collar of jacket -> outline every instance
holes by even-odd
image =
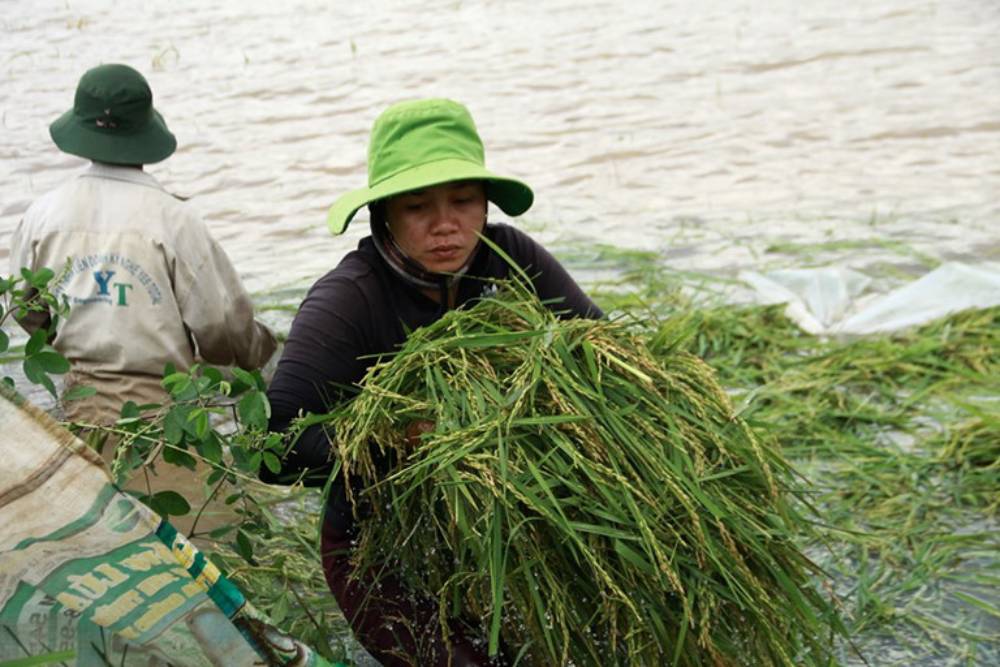
[[[161,184],[151,175],[140,169],[109,164],[95,161],[80,175],[84,177],[101,178],[127,182],[145,186],[160,190],[164,190]]]
[[[466,273],[477,255],[482,244],[478,243],[463,266],[451,273],[440,273],[428,271],[421,265],[406,254],[398,245],[385,225],[379,225],[372,222],[371,227],[373,243],[378,253],[394,273],[405,282],[422,289],[431,289],[438,290],[445,305],[447,304],[447,290]]]

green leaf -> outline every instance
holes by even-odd
[[[637,552],[629,547],[622,540],[615,540],[614,545],[615,550],[624,560],[637,568],[641,571],[647,574],[655,574],[655,568],[650,562]]]
[[[248,462],[251,457],[251,449],[231,441],[229,452],[232,458],[233,467],[239,470],[256,474],[255,471],[249,468]]]
[[[955,591],[954,595],[965,602],[979,608],[981,610],[997,618],[1000,618],[1000,607],[997,606],[987,601],[969,594],[964,593],[960,591]]]
[[[289,607],[287,594],[282,594],[277,600],[271,609],[269,615],[272,622],[276,624],[282,623],[288,615]]]
[[[248,387],[256,387],[256,381],[253,375],[249,372],[237,367],[233,367],[231,370],[234,378],[235,378]]]
[[[212,530],[209,532],[209,536],[214,539],[219,539],[225,536],[235,529],[235,525],[227,525]]]
[[[64,374],[70,370],[70,363],[65,357],[56,351],[51,350],[43,350],[32,356],[48,374]]]
[[[53,382],[47,375],[39,362],[33,358],[26,358],[21,365],[26,378],[32,383],[44,386],[54,397],[58,395]]]
[[[198,395],[204,395],[210,392],[213,383],[211,379],[203,375],[193,379]]]
[[[169,390],[175,385],[186,380],[190,381],[188,374],[183,372],[172,372],[172,373],[165,375],[161,381],[161,386]]]
[[[188,401],[197,398],[197,390],[194,384],[189,377],[185,377],[168,388],[168,390],[172,398],[176,401]]]
[[[269,471],[277,475],[281,470],[281,463],[277,456],[276,456],[270,452],[263,452],[263,462]]]
[[[247,429],[258,430],[264,430],[267,426],[267,421],[270,415],[270,407],[265,395],[259,391],[252,391],[245,394],[238,403],[237,410],[240,419],[242,423]]]
[[[28,341],[25,346],[25,355],[28,357],[35,355],[43,349],[46,343],[48,332],[44,329],[39,329],[32,333]]]
[[[164,447],[162,454],[163,461],[169,464],[186,468],[191,470],[195,470],[197,465],[197,461],[193,456],[182,450],[174,447]]]
[[[186,420],[184,426],[184,430],[196,439],[202,439],[207,432],[209,424],[208,414],[205,408],[201,407],[193,407],[186,415]]]
[[[0,353],[5,352],[9,349],[9,336],[0,328]],[[2,308],[0,308],[0,317],[2,317]]]
[[[126,419],[134,419],[140,417],[140,413],[137,405],[133,400],[128,400],[123,405],[121,409],[121,418]]]
[[[176,445],[180,444],[184,438],[184,426],[187,420],[186,408],[183,406],[175,406],[170,409],[164,417],[163,424],[164,436],[169,444]]]
[[[75,401],[95,395],[97,392],[96,388],[83,385],[75,385],[63,394],[62,399],[63,402]]]
[[[253,547],[246,533],[241,528],[237,534],[236,540],[233,544],[234,550],[251,565],[256,565],[256,564],[253,558]]]
[[[161,491],[149,498],[147,504],[158,513],[165,516],[180,516],[188,514],[191,508],[185,498],[175,491]]]
[[[201,411],[193,418],[195,434],[197,438],[204,439],[209,430],[209,417],[207,412]]]
[[[226,473],[226,470],[223,468],[217,468],[209,474],[206,480],[206,484],[210,486],[214,485],[219,482]]]
[[[201,455],[210,462],[218,464],[222,462],[223,452],[222,447],[216,434],[213,432],[196,445],[196,448]]]
[[[50,281],[54,278],[55,274],[53,270],[46,267],[43,267],[29,276],[27,280],[32,286],[40,290],[46,287]]]

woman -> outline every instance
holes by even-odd
[[[368,187],[345,194],[331,208],[327,223],[334,234],[342,233],[361,206],[370,208],[371,235],[310,289],[294,321],[268,395],[272,406],[271,430],[284,431],[299,413],[321,413],[346,400],[377,355],[395,351],[411,331],[434,322],[451,308],[461,307],[492,291],[495,280],[508,277],[510,265],[479,237],[484,235],[531,276],[538,295],[564,316],[602,317],[602,313],[547,251],[521,232],[504,224],[487,224],[487,200],[514,217],[531,206],[534,195],[527,185],[486,170],[483,147],[469,112],[459,104],[442,98],[399,103],[386,110],[374,123],[369,146]],[[360,642],[385,665],[463,665],[488,664],[483,643],[477,644],[457,618],[451,625],[447,642],[442,636],[435,602],[410,595],[390,576],[354,572],[349,559],[356,520],[339,479],[332,484],[323,523],[323,564],[327,581]],[[324,485],[330,470],[330,433],[316,425],[303,433],[283,463],[281,475],[261,474],[265,482],[290,482],[303,475],[307,484]],[[400,436],[412,438],[431,425],[421,422]]]

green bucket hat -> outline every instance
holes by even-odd
[[[529,209],[533,201],[533,193],[527,185],[519,181],[497,175],[485,168],[484,148],[471,116],[463,105],[447,99],[428,99],[398,103],[389,107],[376,120],[372,129],[368,152],[368,187],[348,192],[335,201],[328,213],[327,224],[333,234],[342,234],[357,211],[369,203],[409,191],[449,182],[474,179],[487,181],[487,197],[508,215],[517,216]]]
[[[57,146],[64,152],[102,162],[122,164],[147,164],[161,161],[173,153],[176,147],[176,139],[152,104],[152,92],[146,80],[140,73],[128,66],[119,64],[107,64],[90,69],[81,78],[76,90],[74,106],[50,125],[50,135]]]

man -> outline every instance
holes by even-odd
[[[52,292],[69,300],[70,314],[60,323],[52,344],[73,364],[65,388],[83,384],[97,389],[96,395],[64,405],[67,420],[104,425],[117,419],[123,402],[158,403],[166,398],[160,383],[166,363],[185,370],[198,360],[250,369],[264,366],[276,347],[274,335],[254,318],[252,304],[225,252],[211,237],[203,221],[187,204],[168,193],[142,166],[168,158],[177,142],[152,104],[152,93],[143,75],[126,65],[108,64],[87,71],[78,84],[73,108],[50,125],[51,138],[62,151],[92,160],[92,166],[30,206],[12,238],[11,269],[16,275],[21,267],[66,269],[56,281]],[[36,318],[21,323],[29,332],[45,324]]]

